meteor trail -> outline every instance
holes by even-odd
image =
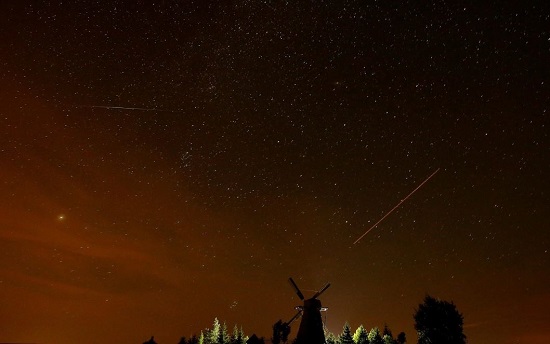
[[[354,245],[358,242],[373,229],[388,216],[404,202],[420,188],[438,172],[440,168],[439,168],[428,177],[420,184],[409,194],[404,198],[395,206],[388,212],[379,220],[362,235],[353,243]]]
[[[164,109],[152,108],[130,107],[116,106],[96,105],[92,105],[84,106],[86,105],[82,106],[76,106],[79,107],[98,108],[112,110],[125,110],[142,111],[146,111],[167,112],[184,112],[181,110],[174,110]]]

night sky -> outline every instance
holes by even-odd
[[[0,3],[0,342],[79,343],[141,343],[153,335],[160,344],[174,343],[211,325],[215,316],[229,325],[241,324],[245,333],[270,337],[273,322],[290,319],[300,302],[286,280],[292,276],[307,297],[330,281],[332,285],[321,297],[330,330],[339,334],[344,323],[382,328],[386,322],[395,335],[404,330],[410,343],[416,343],[413,313],[426,294],[453,302],[464,316],[464,330],[471,344],[550,343],[550,248],[549,193],[550,5],[545,1],[400,1],[176,1],[6,1]],[[358,243],[352,243],[438,168],[439,172]]]

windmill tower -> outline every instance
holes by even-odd
[[[322,308],[320,300],[316,299],[325,291],[329,288],[330,283],[327,283],[322,289],[318,291],[310,298],[306,299],[292,278],[289,278],[289,281],[299,298],[304,302],[303,308],[299,310],[298,314],[292,319],[295,319],[298,315],[302,313],[302,317],[299,329],[297,334],[296,341],[297,344],[324,344],[325,342],[323,323],[321,315],[321,310]]]

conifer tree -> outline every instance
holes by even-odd
[[[246,344],[246,342],[248,339],[248,337],[244,335],[244,333],[241,326],[240,330],[236,324],[235,325],[233,329],[233,332],[230,338],[230,344]]]
[[[375,327],[371,329],[368,335],[369,344],[384,344],[384,342],[380,334],[378,327]]]
[[[225,322],[221,325],[220,329],[217,342],[219,344],[229,344],[230,339],[228,334],[227,331],[227,326]]]
[[[356,329],[356,330],[353,336],[353,340],[355,343],[356,344],[368,344],[368,333],[367,331],[362,324]]]
[[[397,341],[391,336],[387,334],[382,337],[383,341],[384,344],[397,344]]]
[[[206,337],[203,331],[201,329],[201,331],[198,342],[200,344],[208,344],[206,338]]]
[[[339,344],[338,338],[331,332],[328,332],[328,330],[325,334],[325,340],[326,344]]]
[[[219,321],[216,316],[213,323],[213,328],[209,331],[208,342],[207,344],[218,344],[219,339],[221,330],[221,326]]]
[[[235,323],[233,330],[230,340],[230,344],[241,344],[241,340],[239,335],[239,331],[237,326]]]
[[[339,343],[342,344],[354,344],[353,338],[351,334],[351,331],[350,326],[348,322],[346,322],[343,328],[343,330],[339,337]]]

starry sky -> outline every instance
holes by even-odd
[[[550,343],[550,223],[548,219],[549,193],[550,6],[544,1],[275,1],[5,1],[0,3],[0,342],[79,343],[141,343],[153,335],[159,343],[174,343],[211,325],[214,318],[269,338],[273,322],[290,319],[300,302],[286,281],[291,275],[307,297],[330,281],[332,285],[321,297],[330,330],[338,334],[347,320],[354,328],[388,325],[396,334],[404,330],[410,343],[416,342],[413,313],[426,294],[453,302],[464,316],[465,332],[471,344]],[[352,243],[438,168],[439,172],[359,242]]]

